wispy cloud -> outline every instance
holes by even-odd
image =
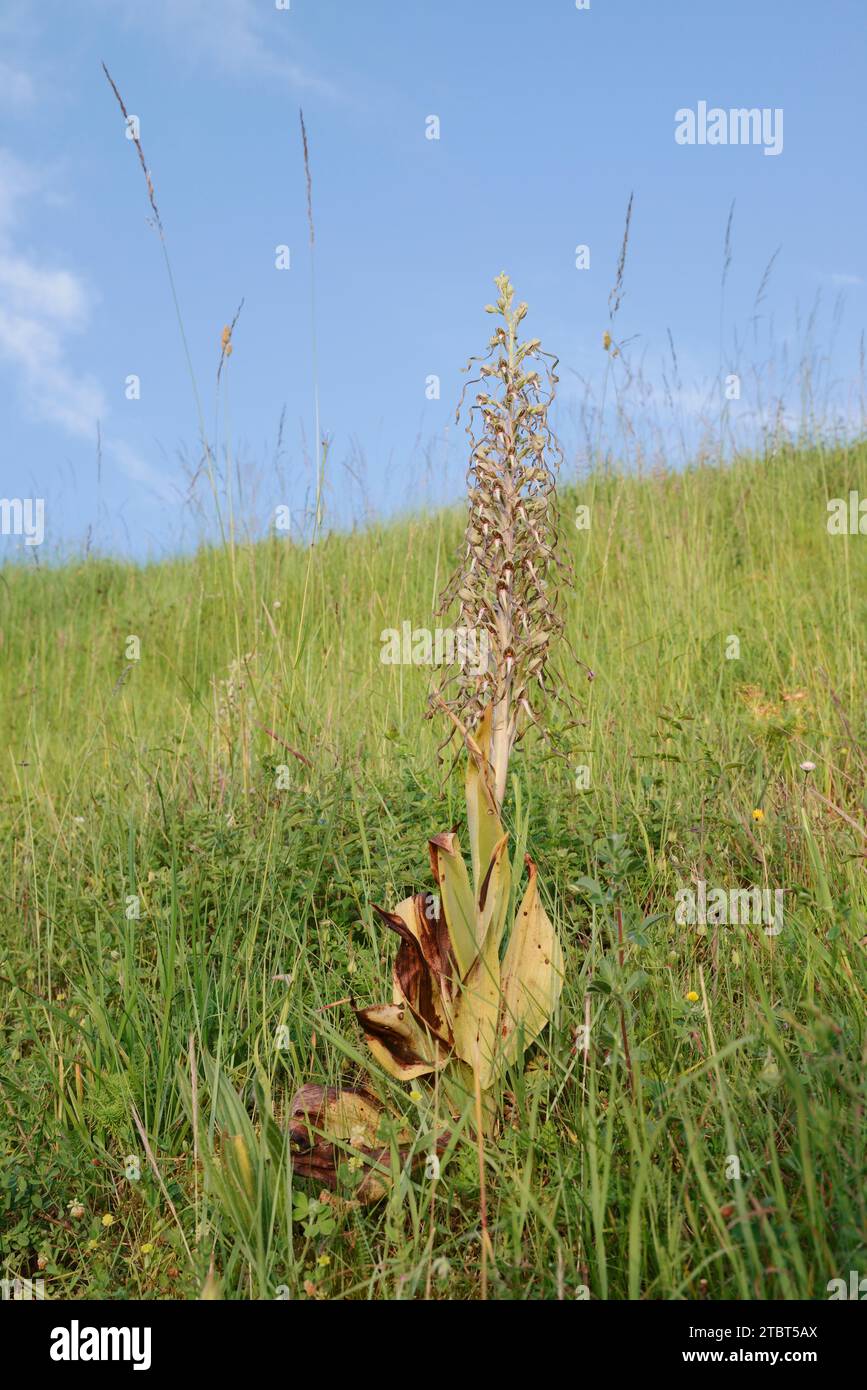
[[[92,375],[76,372],[68,360],[69,337],[85,328],[92,298],[83,280],[71,271],[46,264],[15,246],[16,227],[23,202],[41,191],[42,182],[36,172],[0,148],[0,361],[6,364],[16,378],[25,408],[37,417],[57,424],[76,437],[93,436],[97,419],[105,412],[105,400],[101,387]]]
[[[13,381],[21,407],[32,418],[57,426],[70,437],[95,443],[97,423],[110,413],[104,390],[94,374],[77,370],[70,360],[74,338],[86,329],[96,294],[83,277],[67,267],[53,265],[54,249],[40,256],[24,243],[28,204],[56,201],[57,194],[51,174],[24,162],[0,146],[0,372],[6,371]],[[180,493],[168,477],[122,439],[104,435],[102,444],[103,454],[125,478],[164,504],[179,502]]]
[[[17,159],[8,151],[0,147],[0,237],[9,230],[17,218],[22,202],[36,192],[40,184],[40,180],[34,170]]]
[[[19,377],[26,407],[37,417],[60,425],[69,433],[78,437],[94,436],[96,420],[105,412],[105,400],[101,387],[93,376],[74,373],[65,358],[62,336],[55,328],[29,315],[9,313],[0,302],[0,359],[11,365]]]
[[[122,440],[113,439],[106,442],[105,451],[116,463],[122,472],[129,480],[138,484],[155,494],[163,502],[178,504],[183,499],[179,490],[166,475],[154,467],[134,449]]]
[[[19,255],[6,253],[0,245],[0,299],[21,313],[34,313],[45,318],[74,327],[83,323],[87,310],[87,298],[82,281],[69,271],[44,268]]]
[[[830,273],[829,278],[832,284],[842,287],[859,287],[863,286],[865,282],[863,278],[855,273]]]
[[[332,98],[337,95],[337,86],[313,71],[301,58],[292,9],[278,9],[272,0],[262,3],[252,0],[152,0],[145,6],[138,0],[110,0],[111,16],[120,16],[127,24],[146,28],[149,36],[159,35],[179,58],[205,64],[223,75],[234,77],[269,76],[286,83],[297,91],[310,90]],[[108,0],[93,0],[106,9]]]

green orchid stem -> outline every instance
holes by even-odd
[[[474,1133],[478,1133],[478,1115],[481,1114],[481,1131],[484,1137],[491,1138],[495,1133],[500,1109],[496,1085],[483,1089],[479,1086],[471,1066],[459,1060],[455,1060],[441,1074],[441,1083],[450,1104],[463,1119],[465,1115]],[[479,1101],[477,1105],[477,1089],[479,1093]]]

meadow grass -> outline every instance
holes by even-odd
[[[2,793],[0,1231],[3,1276],[44,1276],[48,1298],[480,1297],[480,1173],[474,1136],[457,1126],[437,1178],[398,1169],[388,1198],[370,1207],[354,1204],[351,1167],[336,1201],[293,1179],[285,1135],[288,1098],[305,1081],[335,1084],[363,1076],[424,1144],[437,1093],[399,1086],[370,1064],[347,1003],[387,998],[392,951],[370,908],[430,887],[427,836],[463,822],[462,782],[436,761],[442,726],[422,720],[430,670],[380,663],[382,630],[436,625],[431,615],[461,539],[463,516],[445,511],[299,546],[277,537],[141,567],[95,557],[53,568],[7,566],[0,574],[0,718],[6,759]],[[490,1298],[825,1298],[828,1279],[867,1269],[867,1117],[864,636],[867,541],[826,532],[826,503],[867,478],[865,445],[779,447],[766,457],[641,479],[599,473],[562,493],[563,529],[577,584],[566,600],[567,636],[583,667],[570,672],[582,723],[561,730],[559,755],[530,735],[515,758],[505,808],[518,870],[525,846],[536,861],[566,952],[566,980],[557,1018],[522,1073],[510,1076],[504,1132],[485,1148]],[[677,923],[676,893],[700,880],[711,886],[784,889],[784,929]],[[571,525],[578,503],[591,506],[589,531]],[[579,790],[576,767],[590,767],[590,787]]]

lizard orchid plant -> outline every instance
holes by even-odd
[[[538,340],[518,342],[518,327],[528,308],[522,303],[515,307],[512,286],[505,274],[497,278],[498,301],[487,310],[502,317],[479,364],[478,391],[470,413],[469,501],[463,562],[443,594],[443,606],[459,603],[462,620],[484,636],[488,662],[480,672],[459,670],[451,677],[457,688],[449,700],[437,690],[431,706],[446,712],[466,751],[465,782],[470,869],[454,831],[437,834],[428,842],[435,893],[418,892],[390,910],[375,907],[379,919],[399,937],[391,1002],[354,1010],[373,1059],[393,1077],[408,1082],[436,1074],[454,1111],[473,1104],[475,1126],[488,1135],[496,1130],[506,1069],[517,1065],[553,1015],[563,984],[563,947],[540,899],[536,865],[526,856],[527,883],[521,894],[508,853],[509,837],[501,820],[510,754],[528,722],[539,723],[533,701],[537,687],[544,692],[549,646],[563,628],[553,582],[557,568],[554,476],[547,457],[557,450],[546,418],[556,382],[556,360],[541,352]],[[290,1134],[295,1171],[333,1185],[341,1158],[355,1154],[368,1164],[358,1195],[372,1197],[385,1190],[388,1152],[378,1138],[382,1107],[369,1091],[307,1086],[297,1092],[291,1106]]]

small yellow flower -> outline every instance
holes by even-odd
[[[152,1242],[146,1242],[140,1246],[140,1254],[146,1255],[151,1254],[154,1248]]]
[[[604,350],[607,351],[610,349],[612,340],[610,333],[606,330],[603,335],[602,341]]]
[[[98,1248],[98,1242],[95,1238],[88,1241],[87,1248],[88,1250],[92,1251]]]
[[[415,1103],[419,1103],[423,1098],[422,1093],[417,1088],[413,1088],[409,1094],[409,1099]]]
[[[351,1172],[359,1171],[363,1165],[363,1160],[360,1155],[355,1155],[348,1160],[348,1167]]]
[[[115,1218],[111,1213],[106,1213],[101,1217],[103,1227],[109,1227],[114,1224]]]
[[[320,1267],[325,1268],[329,1266],[331,1262],[331,1257],[325,1253],[319,1255],[317,1263]]]
[[[693,1003],[699,1001],[699,994],[695,991],[691,991],[687,993],[686,998],[689,1002]]]
[[[765,820],[765,813],[761,808],[753,809],[752,816],[754,821],[760,824]]]

